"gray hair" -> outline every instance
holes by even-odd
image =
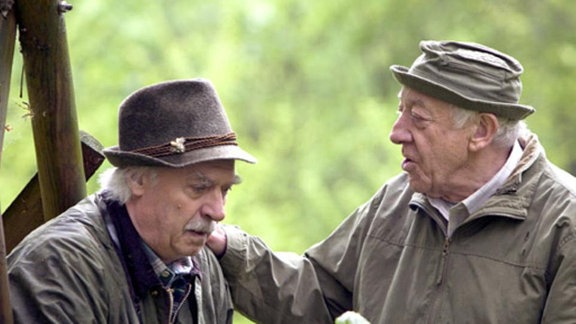
[[[514,143],[527,128],[525,122],[521,120],[513,120],[506,118],[496,116],[499,124],[494,140],[494,144],[499,147],[511,147]],[[468,123],[477,119],[480,113],[476,111],[464,109],[451,104],[453,110],[452,115],[454,126],[457,128],[462,128]]]
[[[132,196],[132,192],[129,183],[132,181],[138,181],[147,174],[151,177],[152,181],[156,181],[157,177],[157,172],[153,167],[139,166],[131,166],[122,168],[112,167],[106,170],[98,178],[101,190],[107,190],[112,195],[112,199],[119,201],[122,204],[126,203]]]

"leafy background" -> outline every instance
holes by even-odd
[[[388,71],[391,64],[410,65],[419,52],[418,41],[425,39],[451,39],[480,42],[518,57],[525,67],[523,103],[535,106],[538,112],[527,119],[529,127],[539,135],[551,161],[576,174],[574,103],[576,99],[576,6],[567,0],[493,0],[481,1],[439,0],[317,0],[215,0],[211,1],[179,0],[145,2],[133,0],[76,0],[72,11],[66,14],[66,27],[75,88],[79,127],[94,136],[106,147],[117,144],[117,106],[123,98],[140,87],[167,79],[203,77],[213,81],[226,108],[241,145],[260,160],[257,165],[237,164],[244,183],[234,189],[229,199],[227,223],[238,224],[248,231],[261,237],[274,249],[301,252],[327,235],[352,210],[371,196],[383,182],[400,171],[400,149],[389,142],[388,135],[395,116],[399,86]],[[30,119],[25,110],[26,89],[21,89],[21,56],[15,55],[7,123],[0,172],[0,206],[4,211],[36,170]],[[97,190],[96,176],[88,182],[88,192]],[[238,323],[250,323],[239,315]],[[109,166],[106,162],[99,172]]]

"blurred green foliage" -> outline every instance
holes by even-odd
[[[475,2],[455,0],[338,0],[328,1],[286,0],[142,1],[76,0],[72,11],[65,15],[80,128],[96,137],[107,147],[117,144],[117,108],[122,99],[137,88],[167,79],[204,77],[213,81],[224,103],[241,145],[260,160],[257,165],[237,164],[244,183],[234,189],[228,201],[228,223],[238,224],[276,249],[300,252],[323,238],[352,210],[371,196],[383,182],[400,171],[400,150],[388,141],[388,132],[395,118],[398,86],[388,70],[391,64],[410,65],[419,52],[418,42],[423,39],[452,39],[484,43],[515,56],[525,66],[523,103],[535,106],[538,112],[527,119],[529,127],[538,133],[550,160],[576,174],[576,156],[571,151],[576,145],[575,117],[571,106],[576,97],[576,8],[567,0],[496,0]],[[36,170],[30,119],[25,109],[26,89],[21,88],[21,57],[17,53],[14,63],[11,92],[0,174],[0,205],[4,211]],[[87,190],[92,193],[99,187],[94,176]],[[100,171],[110,166],[105,162]]]

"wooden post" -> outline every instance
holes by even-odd
[[[16,32],[16,25],[14,13],[12,9],[13,2],[5,0],[0,3],[0,161],[1,161],[8,103],[12,66],[13,62]],[[5,240],[3,224],[0,221],[0,323],[4,323],[9,324],[13,323],[12,310],[11,310],[8,285]],[[1,215],[1,205],[0,207],[0,217]]]
[[[13,62],[16,33],[16,23],[14,13],[11,7],[8,3],[4,3],[0,0],[0,160],[1,162],[4,134],[6,130],[6,121],[8,102],[10,87],[11,74]]]
[[[20,43],[22,50],[35,145],[39,180],[45,222],[56,216],[86,196],[86,189],[75,106],[73,86],[63,14],[72,8],[65,1],[51,0],[16,0],[16,19],[19,27]]]

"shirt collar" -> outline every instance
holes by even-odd
[[[178,276],[182,276],[191,274],[194,269],[194,265],[191,257],[185,257],[172,262],[168,264],[162,261],[152,249],[143,241],[141,241],[147,256],[154,271],[165,287],[170,287],[172,283]]]

